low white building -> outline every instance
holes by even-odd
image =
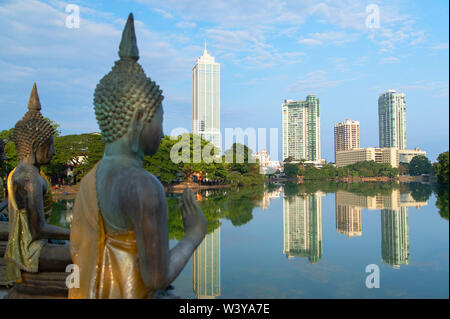
[[[399,153],[397,148],[380,148],[371,147],[367,148],[361,148],[343,151],[336,152],[336,167],[342,167],[363,161],[373,161],[377,163],[389,163],[393,167],[398,168],[399,164]]]
[[[409,164],[414,157],[420,155],[426,156],[426,152],[421,150],[417,147],[412,150],[400,150],[398,151],[399,155],[399,162],[402,163],[407,163]]]
[[[263,174],[272,174],[276,172],[277,170],[281,170],[282,166],[279,161],[274,161],[270,160],[270,157],[267,151],[268,150],[261,150],[263,151],[253,153],[252,156],[259,161],[260,169],[260,173]]]

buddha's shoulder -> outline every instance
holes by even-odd
[[[40,174],[37,172],[35,167],[31,165],[27,164],[19,164],[14,171],[12,176],[12,180],[14,183],[35,182],[39,182],[40,180]]]
[[[137,190],[141,189],[147,191],[152,191],[156,193],[164,193],[164,189],[160,181],[152,174],[146,170],[142,168],[130,167],[126,171],[122,171],[120,179],[123,186],[128,188]]]

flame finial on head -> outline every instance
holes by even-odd
[[[122,34],[121,42],[119,48],[119,57],[122,58],[126,57],[134,59],[136,62],[139,58],[139,54],[136,37],[134,23],[134,18],[132,13],[130,13],[125,27]]]
[[[41,106],[38,94],[37,89],[36,83],[34,83],[31,94],[29,99],[28,106],[29,111],[39,111],[41,110]]]

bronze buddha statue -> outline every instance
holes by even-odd
[[[57,245],[48,243],[48,239],[68,240],[71,232],[67,229],[47,224],[45,219],[44,198],[45,194],[50,191],[46,181],[41,175],[40,166],[49,163],[54,154],[53,139],[54,130],[49,121],[45,120],[40,112],[41,106],[37,91],[36,84],[34,84],[28,104],[28,111],[22,119],[17,122],[13,130],[13,140],[16,146],[19,161],[17,167],[9,174],[7,182],[8,196],[9,226],[9,236],[5,254],[6,266],[6,279],[8,283],[22,282],[22,272],[36,273],[41,272],[64,272],[67,265],[71,263],[69,245]]]
[[[108,74],[101,79],[95,90],[94,97],[95,114],[106,145],[102,160],[83,178],[74,206],[70,241],[73,263],[80,267],[80,288],[69,288],[69,298],[154,298],[157,291],[166,289],[183,269],[193,252],[203,239],[206,233],[206,220],[191,190],[186,190],[183,195],[182,206],[182,216],[186,235],[174,248],[169,250],[168,221],[168,210],[164,188],[157,178],[142,168],[144,155],[156,154],[163,134],[162,128],[163,112],[161,103],[163,99],[162,92],[157,85],[146,76],[142,68],[137,62],[139,56],[135,35],[133,15],[130,14],[123,33],[119,50],[119,59]]]

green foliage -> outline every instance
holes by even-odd
[[[407,163],[399,163],[399,175],[408,175],[409,173],[409,164]]]
[[[449,185],[449,151],[447,151],[440,154],[437,159],[438,161],[435,165],[435,173],[438,179],[438,183],[442,185]]]
[[[248,173],[255,170],[259,170],[258,164],[255,162],[253,163],[252,155],[253,151],[245,145],[238,143],[234,143],[225,153],[225,158],[228,163],[230,170],[244,174]]]
[[[412,176],[418,176],[424,174],[432,174],[433,170],[432,164],[431,163],[426,156],[422,155],[418,155],[414,157],[413,157],[410,163],[409,164],[409,174]]]
[[[166,184],[170,184],[178,178],[179,169],[178,165],[170,160],[170,152],[173,146],[176,142],[175,140],[171,140],[169,136],[166,135],[161,141],[161,143],[157,153],[152,156],[145,156],[143,164],[143,167],[157,177],[162,183]]]
[[[437,191],[436,189],[436,194],[437,198],[436,205],[439,210],[439,213],[441,217],[447,220],[449,220],[449,189],[448,185],[438,184]]]
[[[285,164],[285,174],[289,177],[294,177],[295,175],[299,175],[303,176],[304,180],[311,180],[315,181],[322,180],[327,180],[331,181],[334,180],[338,177],[357,176],[362,177],[390,177],[392,178],[398,176],[399,172],[398,168],[393,168],[389,163],[377,163],[373,161],[362,161],[354,164],[339,168],[329,164],[323,165],[323,168],[317,168],[311,164]]]
[[[70,135],[55,137],[54,142],[55,154],[51,161],[47,166],[41,169],[49,176],[56,177],[67,165],[72,164],[74,165],[74,173],[81,177],[85,175],[89,170],[93,168],[98,161],[102,158],[105,145],[101,139],[101,135],[97,133],[90,134]]]
[[[234,186],[243,186],[262,185],[265,181],[265,176],[259,173],[259,163],[253,163],[252,156],[253,151],[245,145],[234,143],[225,153],[223,160],[227,162],[225,164],[227,168],[228,172],[228,179],[230,183]]]
[[[424,202],[428,200],[432,193],[432,186],[429,184],[425,184],[419,183],[413,182],[415,183],[409,183],[404,185],[408,185],[409,193],[410,191],[411,195],[415,201],[420,202]]]
[[[285,164],[284,167],[284,174],[289,177],[296,177],[299,173],[299,166],[295,164]]]
[[[207,231],[208,235],[221,225],[221,219],[228,219],[235,226],[241,226],[249,222],[253,217],[253,209],[258,206],[264,195],[264,186],[250,187],[235,189],[233,191],[225,190],[208,191],[208,197],[205,191],[198,192],[202,196],[202,200],[198,202],[207,221]],[[179,240],[183,239],[184,231],[180,207],[181,201],[181,194],[176,194],[168,193],[169,224],[169,238]]]

